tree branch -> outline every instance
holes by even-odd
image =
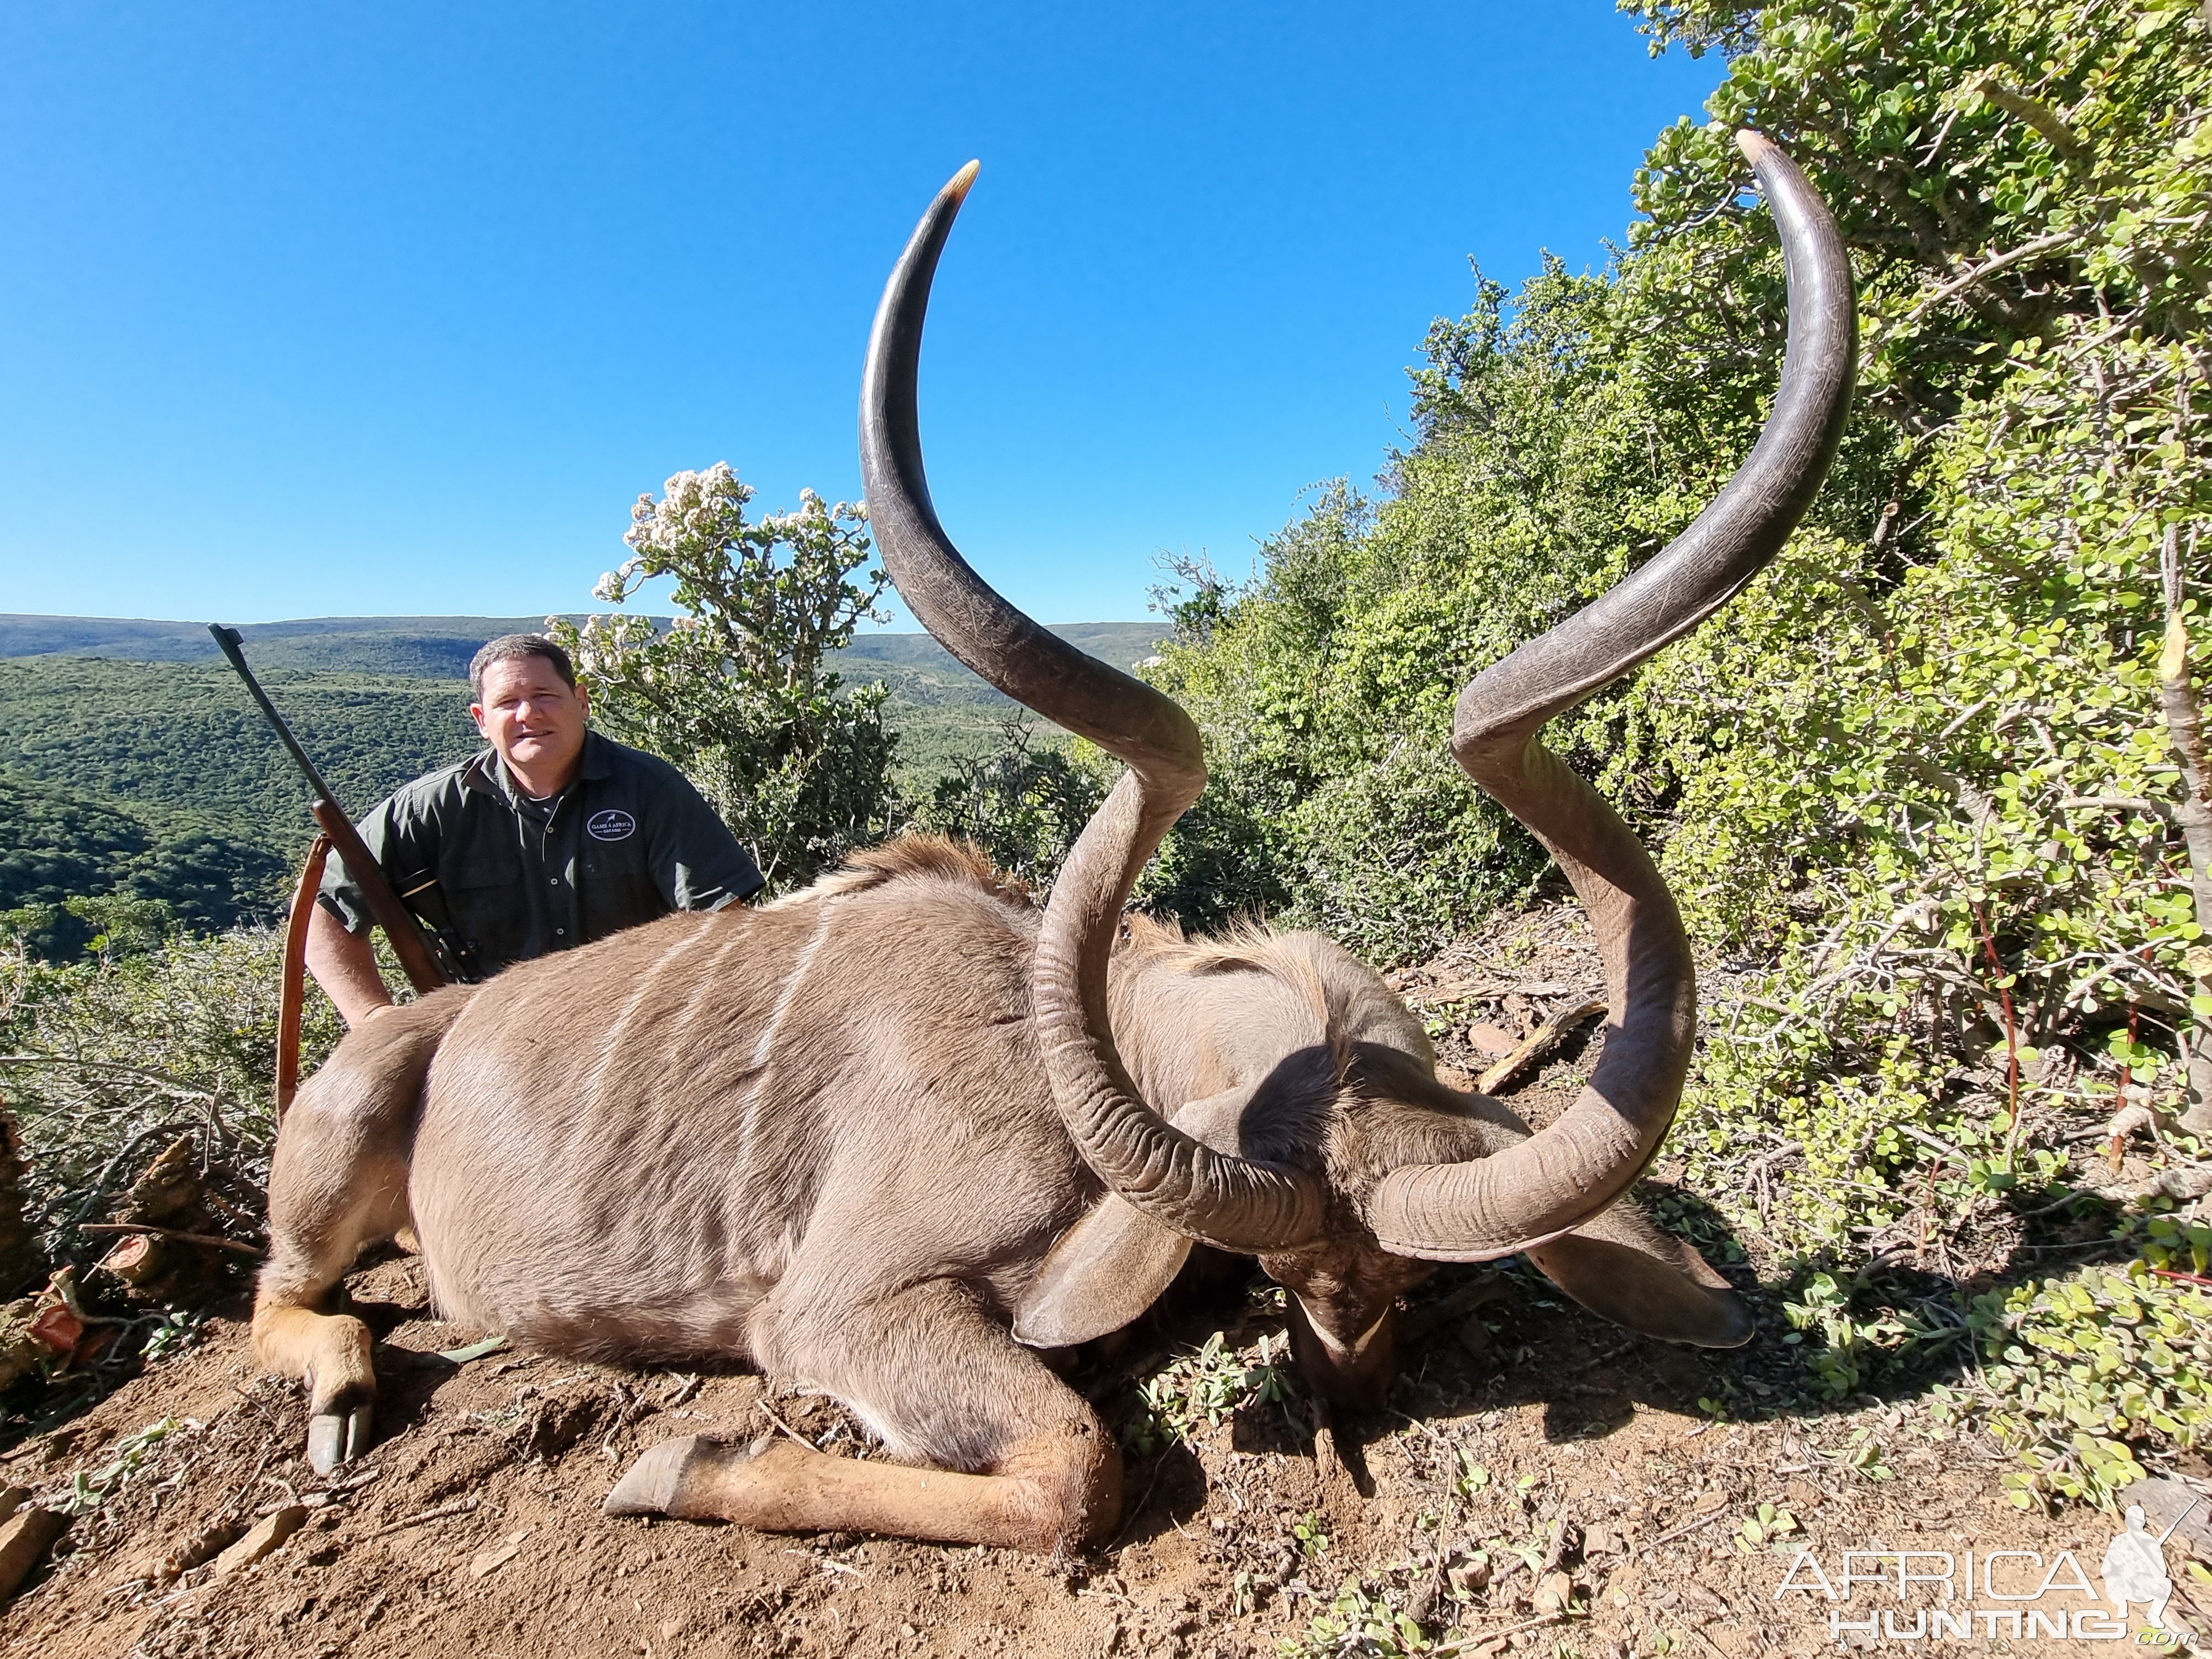
[[[2075,229],[2052,233],[1992,258],[1939,287],[1914,305],[1903,317],[1877,331],[1861,355],[1862,366],[1869,363],[1875,352],[1893,336],[1912,325],[1931,307],[1961,293],[1993,275],[2029,259],[2079,240],[2087,233]]]
[[[2027,124],[2069,162],[2078,166],[2087,161],[2087,149],[2063,118],[2035,98],[2005,85],[1991,71],[1984,74],[1973,88],[1990,102]]]
[[[2191,682],[2190,662],[2191,638],[2179,601],[2183,599],[2179,523],[2166,527],[2161,561],[2168,608],[2166,635],[2158,666],[2164,717],[2182,775],[2183,797],[2172,816],[2183,832],[2190,858],[2196,919],[2200,927],[2212,932],[2212,769],[2208,769],[2202,708]],[[2197,1020],[2187,1073],[2190,1103],[2181,1120],[2184,1127],[2201,1134],[2212,1131],[2212,1022]],[[2212,981],[2201,975],[2196,979],[2198,995],[2212,994]]]

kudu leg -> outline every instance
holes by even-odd
[[[320,1311],[330,1292],[366,1246],[390,1239],[409,1221],[407,1152],[424,1073],[453,1009],[417,1005],[381,1017],[351,1036],[302,1091],[284,1121],[272,1164],[270,1188],[270,1256],[260,1274],[252,1328],[256,1356],[266,1371],[304,1379],[309,1395],[308,1462],[321,1474],[368,1449],[376,1388],[370,1332],[358,1317]]]
[[[260,1279],[252,1329],[257,1358],[266,1371],[304,1379],[309,1394],[308,1461],[318,1474],[325,1474],[368,1449],[376,1389],[370,1331],[356,1316],[317,1311],[365,1244],[389,1237],[404,1217],[404,1164],[395,1169],[362,1169],[362,1187],[352,1193],[320,1191],[303,1204],[298,1181],[282,1186],[272,1178],[272,1251]],[[313,1218],[302,1225],[302,1211]]]
[[[824,1315],[817,1310],[809,1327],[835,1333],[828,1345],[779,1343],[778,1368],[805,1375],[860,1413],[896,1452],[927,1457],[941,1467],[912,1467],[832,1456],[771,1435],[742,1446],[690,1437],[653,1447],[623,1477],[605,1503],[607,1512],[728,1520],[770,1532],[857,1531],[938,1541],[985,1544],[1041,1552],[1075,1548],[1103,1539],[1120,1518],[1121,1467],[1113,1439],[1088,1406],[955,1285],[920,1286],[868,1309]]]

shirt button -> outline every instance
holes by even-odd
[[[549,885],[556,887],[561,884],[558,877],[549,878]]]
[[[560,928],[556,927],[556,936],[565,936],[565,928]]]

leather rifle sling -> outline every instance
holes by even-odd
[[[331,844],[329,836],[318,834],[312,843],[290,905],[283,951],[276,1062],[275,1106],[280,1124],[297,1091],[300,1068],[307,937]]]

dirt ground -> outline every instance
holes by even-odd
[[[1917,1398],[1811,1405],[1751,1239],[1732,1272],[1759,1311],[1759,1338],[1734,1353],[1703,1354],[1638,1338],[1577,1310],[1524,1267],[1447,1267],[1408,1299],[1401,1378],[1384,1413],[1326,1424],[1273,1363],[1284,1348],[1279,1297],[1241,1264],[1198,1262],[1159,1310],[1119,1340],[1083,1351],[1069,1374],[1124,1439],[1127,1513],[1109,1545],[1070,1561],[846,1535],[782,1537],[726,1526],[603,1517],[598,1504],[633,1457],[672,1436],[790,1434],[843,1455],[871,1455],[865,1437],[836,1405],[746,1376],[629,1373],[475,1346],[483,1334],[429,1318],[418,1263],[392,1254],[356,1273],[348,1291],[380,1338],[380,1443],[333,1482],[307,1471],[297,1389],[255,1374],[238,1300],[187,1351],[155,1364],[82,1417],[0,1457],[0,1482],[82,1512],[0,1622],[0,1651],[47,1658],[268,1655],[550,1659],[564,1656],[1276,1654],[1809,1655],[1844,1644],[1894,1645],[1929,1610],[1970,1606],[1993,1616],[1950,1650],[2122,1651],[2007,1622],[2014,1609],[2087,1609],[2095,1590],[2068,1591],[2062,1551],[2094,1583],[2115,1523],[2095,1510],[2023,1514],[1999,1490],[2009,1459],[1980,1437],[1946,1434]],[[1446,1060],[1475,1071],[1595,983],[1595,961],[1569,939],[1486,987],[1445,961],[1401,982],[1414,1005],[1475,1002],[1443,1042]],[[299,1507],[305,1524],[258,1562],[167,1570],[262,1517]],[[1571,1037],[1512,1098],[1538,1121],[1560,1109],[1595,1057]],[[1869,1583],[1909,1550],[1917,1576],[1971,1549],[1991,1577],[1947,1603],[1941,1585]],[[2169,1548],[2179,1615],[2212,1630],[2212,1596],[2179,1570],[2185,1548],[2212,1558],[2203,1510]],[[1779,1589],[1843,1574],[1844,1551],[1866,1552],[1848,1603]],[[1873,1637],[1828,1628],[1832,1611],[1849,1623],[1889,1615]],[[2061,1586],[2027,1603],[1991,1599],[2032,1590],[2040,1575]]]
[[[999,1551],[600,1516],[598,1503],[636,1453],[672,1434],[793,1432],[850,1452],[854,1430],[826,1400],[771,1396],[757,1377],[629,1375],[501,1352],[459,1364],[436,1356],[477,1334],[427,1319],[416,1264],[393,1259],[355,1276],[352,1294],[383,1335],[385,1440],[361,1468],[327,1486],[300,1458],[305,1414],[293,1387],[256,1376],[240,1322],[219,1321],[198,1351],[157,1366],[73,1425],[27,1443],[5,1467],[6,1478],[52,1497],[113,1464],[119,1443],[165,1419],[173,1423],[109,1499],[76,1521],[55,1565],[0,1620],[4,1651],[66,1659],[93,1656],[289,1655],[544,1659],[565,1655],[1270,1653],[1304,1640],[1353,1573],[1380,1599],[1469,1639],[1460,1651],[1809,1653],[1828,1645],[1825,1601],[1775,1594],[1801,1541],[1833,1577],[1844,1549],[2077,1551],[2092,1575],[2112,1528],[2094,1511],[2050,1521],[2012,1510],[1997,1493],[2002,1459],[1979,1442],[1929,1440],[1899,1406],[1717,1425],[1697,1407],[1720,1364],[1756,1381],[1759,1352],[1715,1359],[1632,1338],[1546,1297],[1539,1282],[1512,1273],[1454,1269],[1427,1306],[1486,1285],[1499,1291],[1413,1346],[1395,1413],[1343,1428],[1339,1456],[1317,1460],[1311,1420],[1297,1398],[1249,1404],[1131,1467],[1124,1536],[1090,1558],[1060,1564]],[[310,1506],[307,1523],[271,1556],[216,1578],[206,1566],[162,1583],[147,1568],[214,1521],[241,1521],[297,1500]],[[1742,1541],[1763,1501],[1797,1521],[1780,1552]],[[1136,1404],[1126,1364],[1098,1370],[1109,1420]],[[1564,1617],[1535,1605],[1548,1566],[1572,1584]],[[1280,1320],[1249,1299],[1231,1339],[1253,1341]],[[1487,1543],[1496,1569],[1480,1591],[1465,1565]],[[1859,1472],[1869,1439],[1889,1479]],[[1473,1492],[1462,1450],[1488,1475]],[[1200,1313],[1173,1335],[1202,1338]]]

